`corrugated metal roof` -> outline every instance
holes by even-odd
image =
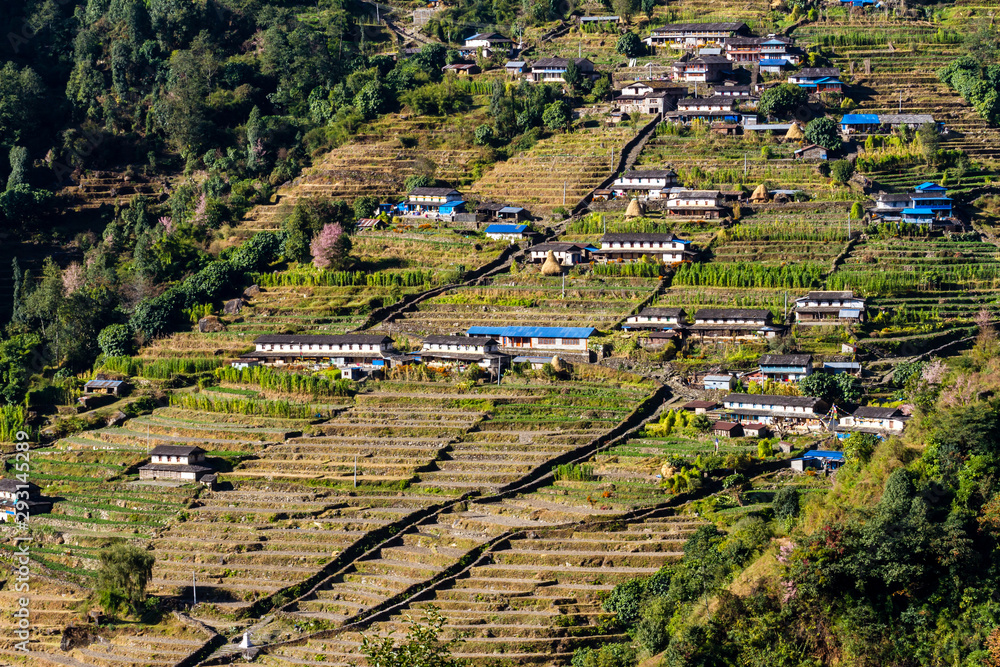
[[[499,234],[518,234],[522,233],[527,229],[527,225],[523,224],[518,225],[506,224],[491,224],[484,230],[486,234],[494,233]]]
[[[805,452],[802,458],[805,459],[820,459],[839,460],[843,460],[844,456],[843,452],[820,450],[813,450]]]
[[[761,59],[759,62],[760,66],[783,66],[787,64],[787,61],[784,59]]]
[[[510,206],[506,206],[497,211],[500,213],[516,213],[524,211],[523,207]]]
[[[120,380],[95,380],[97,379],[86,382],[85,388],[115,388],[121,386],[124,381]]]
[[[857,309],[841,309],[838,313],[838,317],[843,318],[853,318],[860,317],[861,311]]]
[[[841,124],[851,125],[852,124],[879,124],[879,118],[877,114],[847,114],[842,117]]]
[[[903,209],[902,214],[918,215],[934,215],[934,209],[931,208],[919,207],[916,208],[907,208]]]
[[[513,337],[574,338],[589,338],[595,333],[596,329],[592,327],[543,327],[521,326],[492,327],[486,326],[473,326],[468,329],[468,335],[493,335]]]

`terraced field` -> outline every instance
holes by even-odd
[[[543,278],[534,266],[514,274],[502,274],[483,286],[455,288],[441,295],[422,302],[417,310],[403,313],[390,324],[382,325],[393,331],[401,331],[418,335],[460,333],[475,325],[494,326],[518,325],[549,326],[592,326],[605,331],[623,319],[641,302],[651,296],[660,281],[656,279],[628,278],[603,278],[596,276],[567,276],[564,296],[561,278]]]
[[[381,121],[371,123],[353,136],[351,141],[327,153],[314,165],[289,185],[281,188],[275,204],[257,207],[249,212],[238,228],[239,236],[248,237],[257,231],[278,229],[282,215],[301,197],[327,196],[352,201],[359,196],[372,195],[387,199],[394,199],[405,194],[405,178],[415,174],[427,174],[456,186],[467,182],[471,162],[482,157],[482,149],[472,147],[472,130],[478,123],[471,120],[464,123],[449,119],[409,118],[394,113]]]
[[[513,203],[524,207],[537,215],[547,214],[560,206],[570,210],[585,196],[611,174],[623,146],[636,135],[633,130],[623,127],[602,127],[593,121],[570,133],[561,133],[540,141],[531,149],[497,165],[474,184],[469,190],[472,195],[482,200],[493,200]]]
[[[409,604],[387,620],[368,629],[368,635],[383,635],[403,628],[406,614],[421,620],[428,607],[438,608],[446,621],[442,638],[459,640],[453,655],[482,664],[512,660],[522,664],[567,664],[575,647],[620,640],[625,636],[613,626],[600,606],[600,596],[625,579],[654,573],[661,567],[680,558],[683,541],[699,525],[697,521],[660,512],[649,512],[628,523],[598,521],[546,528],[535,525],[528,531],[518,530],[495,544],[473,567],[434,590],[428,598]],[[360,634],[352,632],[320,637],[273,649],[261,659],[264,665],[318,664],[354,665],[365,664],[358,652]]]

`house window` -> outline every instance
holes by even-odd
[[[559,344],[560,339],[554,338],[538,338],[538,345],[555,345]]]

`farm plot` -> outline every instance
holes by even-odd
[[[441,420],[453,419],[456,404],[479,405],[485,413],[474,429],[450,444],[428,470],[419,472],[411,490],[453,496],[473,492],[491,493],[518,480],[550,460],[583,445],[619,423],[633,404],[646,396],[642,388],[576,382],[549,387],[509,382],[500,387],[482,386],[470,400],[447,393],[440,393],[440,383],[381,383],[380,392],[359,396],[369,411],[398,410],[403,400],[406,412],[427,418],[436,412]],[[552,516],[544,517],[520,501],[477,504],[441,515],[432,523],[419,525],[368,558],[355,562],[348,572],[324,584],[318,591],[296,604],[295,611],[307,617],[339,623],[437,575],[474,547],[514,527],[548,524]]]
[[[963,9],[946,8],[939,24],[922,26],[906,20],[881,20],[860,24],[831,21],[802,26],[794,34],[804,44],[824,42],[833,47],[831,63],[847,73],[854,63],[854,76],[847,94],[859,103],[858,113],[898,113],[901,106],[904,113],[930,113],[954,132],[943,141],[943,148],[960,149],[975,159],[992,160],[1000,159],[999,136],[957,93],[938,81],[936,72],[949,64],[961,54],[960,35],[969,26]],[[871,74],[864,74],[860,67],[865,59],[871,59]],[[938,28],[954,32],[941,44]],[[905,184],[914,185],[927,178]],[[892,174],[894,170],[889,168],[885,174]]]
[[[449,334],[464,332],[471,326],[481,325],[490,326],[524,325],[545,326],[591,326],[605,330],[624,318],[640,303],[651,295],[658,283],[657,279],[602,277],[589,274],[585,276],[567,276],[564,296],[560,278],[544,278],[533,267],[514,274],[503,274],[484,286],[456,288],[420,304],[418,310],[404,313],[390,324],[392,329],[420,335],[444,333]]]
[[[28,646],[33,651],[55,652],[59,650],[62,631],[69,623],[80,620],[83,614],[81,608],[90,592],[70,582],[62,582],[52,578],[35,577],[31,584],[31,606],[32,640]],[[25,595],[15,589],[16,581],[5,568],[1,581],[0,599],[0,662],[23,654],[13,647],[21,640],[14,633],[18,628],[18,620],[11,615],[20,608],[19,599]],[[14,551],[13,539],[8,542],[5,537],[1,546],[5,558]]]
[[[391,199],[405,193],[405,178],[417,174],[426,174],[457,186],[467,179],[471,163],[482,157],[483,150],[473,146],[472,129],[482,121],[471,120],[467,114],[435,120],[427,117],[407,118],[397,115],[390,115],[361,129],[350,141],[324,155],[309,169],[289,186],[280,190],[276,205],[258,206],[249,212],[238,228],[239,235],[248,237],[259,230],[274,230],[280,226],[281,217],[296,200],[303,197],[326,196],[350,201],[360,196],[369,195]]]
[[[720,136],[709,132],[707,128],[690,128],[668,123],[658,127],[656,136],[645,145],[636,164],[635,169],[671,168],[677,171],[679,181],[688,187],[702,189],[728,189],[741,186],[751,189],[764,182],[768,182],[771,189],[803,190],[816,199],[842,199],[850,192],[843,187],[835,185],[832,180],[819,172],[817,165],[794,159],[793,152],[802,145],[795,141],[785,142],[782,137],[758,137],[756,133],[748,133],[742,136]]]
[[[481,664],[495,660],[545,664],[568,664],[575,647],[625,639],[625,635],[608,623],[611,616],[600,607],[600,597],[626,579],[654,573],[664,565],[679,560],[683,543],[699,524],[696,520],[656,514],[632,523],[592,523],[562,528],[533,527],[529,533],[520,532],[493,548],[487,561],[472,568],[465,576],[434,592],[434,598],[412,604],[398,615],[367,630],[369,635],[384,635],[403,628],[406,614],[421,620],[429,607],[438,608],[445,621],[442,638],[459,640],[453,655]],[[300,645],[277,647],[262,657],[262,665],[313,664],[355,665],[365,663],[359,654],[360,634],[346,633],[331,638],[310,640]]]
[[[585,196],[612,173],[612,151],[617,157],[624,146],[636,133],[629,128],[615,127],[587,126],[570,133],[558,134],[538,142],[533,148],[505,162],[499,163],[472,186],[469,192],[482,200],[495,200],[524,206],[536,214],[549,213],[559,207],[571,209]]]
[[[873,312],[866,327],[870,337],[881,339],[913,340],[936,336],[956,327],[970,325],[980,310],[995,312],[1000,308],[1000,260],[996,246],[982,241],[951,240],[946,237],[926,238],[871,238],[856,245],[846,260],[830,278],[827,285],[831,289],[852,289],[871,298],[869,310]]]

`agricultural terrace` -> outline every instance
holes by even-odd
[[[291,184],[280,189],[276,204],[256,207],[248,213],[238,229],[239,235],[250,236],[256,231],[279,229],[283,215],[288,213],[299,198],[325,196],[352,201],[359,196],[372,195],[385,199],[394,199],[405,193],[405,178],[415,175],[426,175],[458,186],[466,182],[472,165],[483,157],[483,149],[473,146],[473,129],[482,122],[482,108],[470,113],[437,118],[422,116],[409,117],[393,114],[364,125],[342,145],[317,158],[313,167],[308,169]]]
[[[664,565],[679,560],[685,539],[700,525],[699,520],[653,511],[631,522],[591,520],[582,524],[544,527],[533,525],[492,546],[488,557],[455,580],[436,590],[431,599],[412,603],[388,620],[366,629],[366,635],[382,636],[404,628],[407,615],[422,620],[429,607],[438,608],[445,622],[441,638],[458,640],[453,655],[481,664],[508,661],[543,664],[568,663],[576,647],[624,640],[628,637],[611,622],[611,615],[601,608],[601,598],[618,583],[637,576],[653,574]],[[361,634],[353,632],[272,649],[259,659],[265,665],[313,664],[356,665],[365,663],[359,652]],[[476,504],[488,512],[486,504]]]
[[[183,358],[223,359],[232,358],[252,349],[253,339],[262,334],[319,333],[339,334],[358,329],[372,310],[395,303],[404,296],[417,293],[439,285],[460,282],[465,272],[494,261],[507,246],[506,242],[486,239],[482,235],[429,223],[419,225],[397,225],[385,231],[358,234],[353,237],[352,255],[357,258],[357,269],[346,271],[321,270],[308,265],[295,265],[285,270],[259,273],[251,277],[259,289],[247,289],[239,312],[216,313],[217,320],[204,332],[198,330],[197,320],[213,312],[195,308],[191,312],[192,329],[152,341],[141,350],[142,358],[148,360]]]
[[[802,146],[800,141],[786,140],[781,136],[748,132],[741,136],[721,136],[710,132],[707,126],[695,121],[689,126],[665,122],[657,126],[656,136],[645,145],[635,166],[636,169],[673,168],[678,174],[678,180],[687,187],[697,189],[730,189],[742,187],[750,191],[765,182],[769,189],[804,190],[811,198],[827,200],[846,200],[855,197],[846,186],[836,185],[832,179],[820,173],[817,162],[794,160],[793,152]]]
[[[695,250],[703,249],[709,246],[718,228],[717,221],[667,216],[663,211],[649,210],[640,218],[626,218],[623,211],[596,212],[570,221],[566,224],[565,233],[558,239],[562,241],[591,243],[600,248],[600,239],[606,233],[673,233],[691,242]]]
[[[522,325],[545,326],[592,326],[601,330],[608,330],[626,317],[642,302],[652,296],[659,283],[657,266],[649,265],[653,271],[648,278],[637,278],[595,275],[594,270],[575,269],[566,276],[564,295],[562,278],[543,276],[538,265],[525,265],[514,272],[501,274],[482,286],[459,287],[422,302],[417,310],[404,313],[385,326],[393,330],[419,335],[464,333],[471,325],[492,326]]]
[[[865,329],[871,339],[901,342],[935,337],[946,334],[953,328],[971,326],[977,312],[984,309],[995,312],[1000,273],[1000,261],[996,245],[977,240],[977,235],[955,235],[935,237],[909,236],[900,237],[888,236],[889,229],[884,236],[874,235],[856,244],[844,262],[831,276],[827,284],[829,289],[852,289],[870,298],[870,317]]]
[[[532,148],[496,165],[469,188],[469,194],[479,199],[514,203],[526,208],[536,215],[548,214],[559,208],[570,210],[583,198],[612,174],[613,165],[617,163],[624,145],[635,136],[636,130],[625,126],[609,127],[596,120],[584,119],[573,132],[557,134],[537,142]]]
[[[883,13],[866,15],[864,19],[848,18],[840,8],[827,10],[829,20],[803,25],[792,33],[802,45],[821,45],[831,65],[839,67],[849,76],[853,62],[854,72],[845,94],[859,104],[860,113],[897,113],[901,107],[903,113],[930,113],[955,133],[942,141],[942,149],[960,149],[975,160],[994,160],[1000,157],[1000,136],[996,128],[992,128],[956,93],[938,80],[936,74],[960,55],[962,33],[967,30],[967,19],[972,8],[956,5],[935,12],[940,18],[937,24],[923,24],[907,19],[897,19]],[[871,74],[864,74],[864,59],[871,60]],[[891,175],[899,170],[888,164],[884,175]],[[928,178],[905,182],[905,187],[912,187]],[[884,174],[871,175],[877,180]]]

